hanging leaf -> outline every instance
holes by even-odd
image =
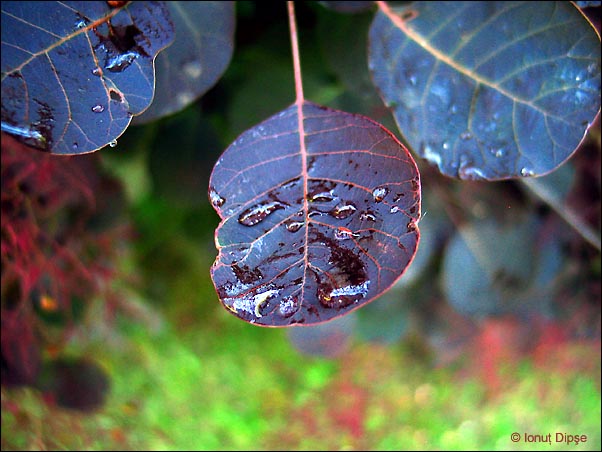
[[[413,258],[419,241],[418,221],[420,217],[420,182],[417,168],[409,152],[383,127],[365,117],[330,109],[304,101],[293,105],[242,134],[224,153],[215,165],[210,181],[210,199],[222,220],[216,232],[216,243],[219,253],[211,273],[220,300],[228,310],[246,321],[267,326],[286,326],[297,323],[311,324],[323,322],[342,315],[370,301],[388,289],[402,274]]]
[[[173,40],[173,26],[164,2],[131,2],[124,7],[110,8],[107,2],[95,1],[91,2],[2,2],[2,131],[11,134],[30,146],[56,154],[79,154],[94,151],[116,140],[128,126],[133,115],[139,114],[149,106],[153,97],[154,79],[153,61],[156,54]]]
[[[207,1],[199,2],[169,1],[167,5],[177,33],[174,43],[167,49],[159,54],[156,60],[157,88],[152,104],[144,113],[134,119],[134,123],[145,123],[181,110],[199,98],[215,84],[229,65],[233,53],[235,20],[233,1]]]
[[[567,160],[577,147],[600,108],[600,38],[579,9],[569,2],[415,2],[394,11],[383,1],[370,29],[369,63],[373,79],[385,102],[393,111],[400,130],[412,147],[424,158],[437,165],[443,174],[464,179],[484,179],[493,180],[540,175],[550,172]]]

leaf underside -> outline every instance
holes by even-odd
[[[230,311],[245,321],[265,326],[283,326],[320,323],[342,315],[370,301],[388,289],[401,275],[414,257],[419,239],[417,224],[420,217],[420,180],[416,165],[408,151],[383,127],[367,118],[304,102],[291,106],[242,134],[223,154],[214,167],[210,182],[210,200],[222,220],[216,232],[216,246],[220,252],[210,272],[221,302]]]
[[[443,174],[457,178],[495,180],[546,174],[564,163],[578,146],[600,109],[600,39],[593,27],[571,2],[413,2],[407,7],[391,10],[386,6],[377,13],[370,29],[369,63],[374,82],[386,104],[390,107],[402,134],[419,155],[437,166]]]
[[[154,71],[153,62],[156,54],[171,42],[174,33],[168,12],[163,2],[133,2],[124,7],[111,9],[105,1],[88,2],[2,2],[2,131],[12,134],[27,145],[56,154],[80,154],[94,151],[117,139],[128,126],[133,115],[139,114],[151,104],[154,88]]]

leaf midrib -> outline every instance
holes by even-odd
[[[436,59],[442,62],[466,77],[473,80],[477,83],[492,89],[496,91],[517,103],[525,105],[546,117],[553,117],[563,122],[567,123],[565,118],[553,115],[534,104],[530,101],[517,96],[506,90],[494,82],[481,76],[477,73],[466,67],[458,63],[433,46],[424,38],[406,25],[406,21],[394,13],[389,5],[384,1],[378,1],[379,10],[386,15],[391,22],[411,40],[417,44]]]

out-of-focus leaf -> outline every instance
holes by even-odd
[[[56,154],[80,154],[94,151],[112,142],[120,136],[128,126],[133,116],[145,110],[151,102],[154,89],[154,74],[153,61],[156,54],[173,40],[173,26],[164,2],[132,2],[123,7],[111,8],[103,1],[80,2],[2,2],[2,131],[13,135],[30,146]]]
[[[409,152],[383,127],[367,118],[304,102],[291,106],[242,134],[224,153],[215,165],[210,181],[210,200],[223,220],[215,234],[219,255],[212,269],[212,277],[220,299],[226,308],[244,320],[266,326],[286,326],[297,323],[320,323],[342,315],[370,301],[388,289],[403,273],[414,257],[419,237],[417,222],[420,216],[420,184],[418,170]]]
[[[543,279],[550,281],[553,277],[550,271],[558,271],[559,267],[548,262],[542,262],[537,245],[537,224],[533,218],[529,217],[514,224],[505,227],[489,221],[472,224],[460,228],[449,244],[444,255],[443,270],[443,280],[444,290],[450,303],[458,312],[477,317],[515,313],[528,313],[546,311],[551,297],[547,293],[545,297],[539,296],[542,289],[540,284]],[[548,257],[556,256],[551,248],[545,247],[543,256]]]
[[[357,13],[362,12],[373,7],[375,2],[371,1],[320,1],[319,3],[329,9],[336,11],[340,13]]]
[[[385,3],[376,15],[370,31],[369,63],[373,78],[385,102],[393,111],[400,130],[412,147],[424,158],[437,165],[442,174],[463,179],[485,179],[494,180],[545,174],[557,168],[574,152],[600,108],[600,38],[579,9],[569,2],[414,2],[402,9],[392,10]]]
[[[287,332],[288,339],[295,348],[300,352],[307,355],[333,358],[341,355],[349,349],[354,329],[357,322],[357,312],[354,312],[349,315],[335,319],[330,322],[304,327],[290,328]]]
[[[93,361],[85,359],[73,359],[61,358],[45,364],[37,386],[46,393],[52,401],[63,407],[86,412],[94,411],[102,407],[110,389],[110,382],[109,377],[103,369]]]
[[[170,47],[158,55],[156,61],[156,92],[151,106],[141,115],[134,119],[134,123],[144,123],[174,113],[186,107],[200,97],[214,85],[229,65],[233,51],[235,23],[234,2],[228,1],[169,1],[167,5],[176,30],[176,39]]]
[[[393,289],[366,306],[357,312],[357,326],[354,333],[363,340],[389,344],[396,342],[406,333],[409,325],[410,307],[405,296],[410,292],[402,289],[393,288]]]

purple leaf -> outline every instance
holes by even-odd
[[[216,243],[219,253],[211,271],[219,298],[225,307],[243,320],[265,326],[282,326],[320,323],[352,311],[386,291],[403,273],[414,257],[419,239],[417,224],[420,217],[420,180],[418,170],[410,154],[388,130],[368,118],[322,107],[308,101],[291,106],[242,134],[223,154],[215,166],[210,181],[210,199],[222,220],[216,232]]]

